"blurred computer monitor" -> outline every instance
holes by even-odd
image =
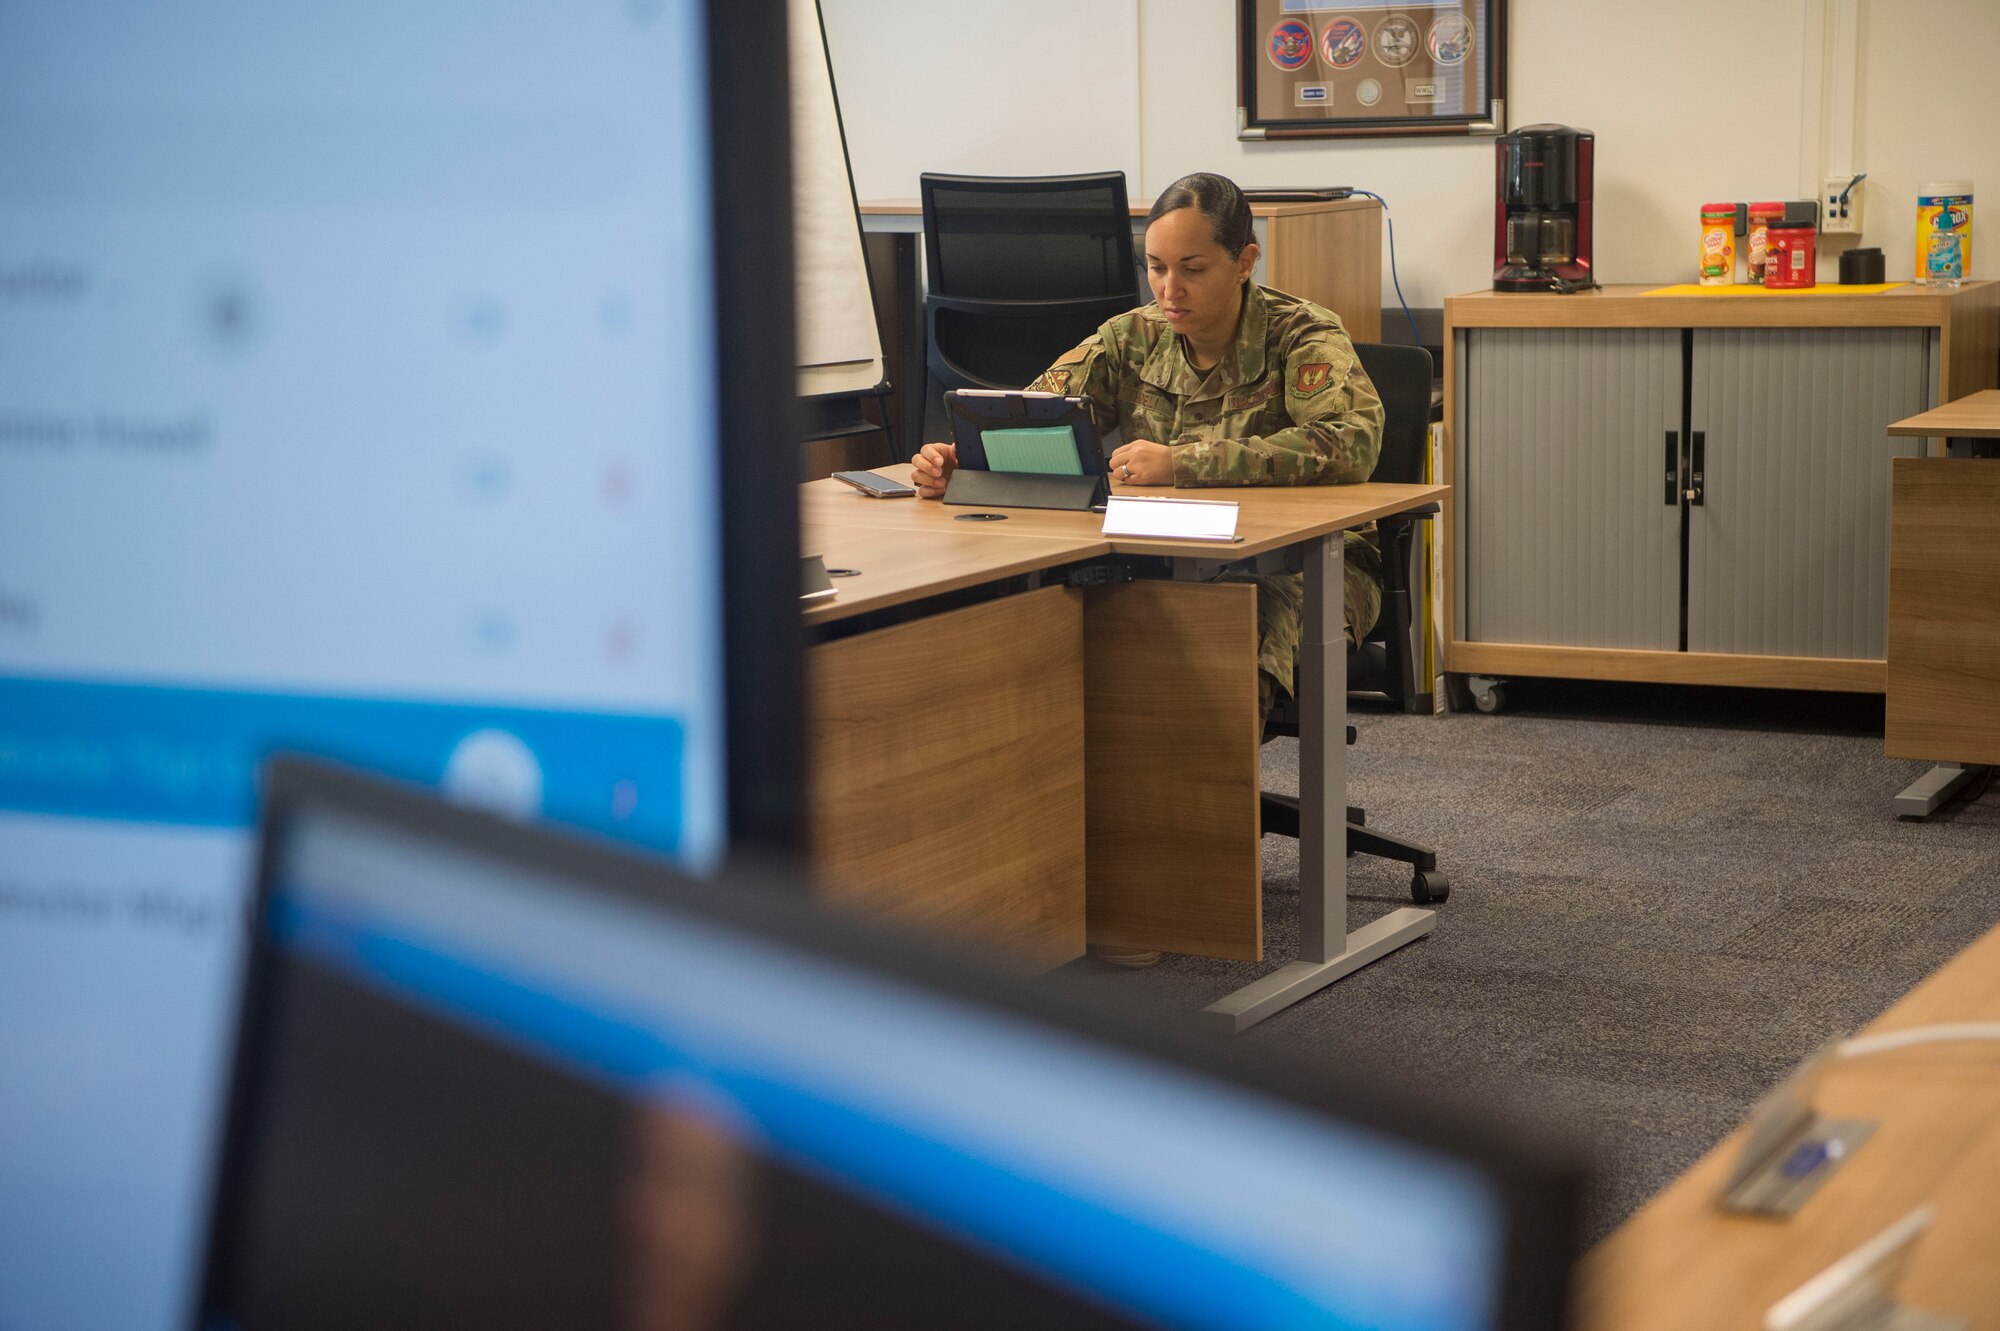
[[[784,8],[777,0],[345,0],[335,5],[236,0],[0,5],[0,1328],[165,1331],[194,1278],[201,1183],[211,1167],[252,850],[257,762],[275,746],[320,753],[512,811],[591,828],[703,869],[739,840],[783,843],[799,835],[799,707],[794,513],[771,497],[793,479]]]
[[[452,1327],[827,1328],[1363,1327],[1399,1331],[1558,1326],[1575,1197],[1575,1177],[1543,1155],[1331,1076],[1132,1030],[1050,1006],[1048,996],[892,946],[751,880],[695,883],[638,860],[323,768],[284,765],[272,782],[242,1046],[201,1326],[216,1328]]]

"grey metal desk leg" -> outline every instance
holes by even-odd
[[[1978,779],[1990,769],[1985,766],[1948,763],[1935,766],[1893,798],[1893,809],[1896,816],[1919,819],[1928,817],[1970,783]]]
[[[1435,911],[1404,907],[1350,934],[1347,922],[1346,845],[1346,718],[1343,535],[1336,533],[1307,543],[1300,671],[1300,957],[1277,971],[1234,992],[1204,1010],[1205,1019],[1235,1034],[1429,932],[1435,925]]]

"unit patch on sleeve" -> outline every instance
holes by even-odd
[[[1300,366],[1291,389],[1293,395],[1301,398],[1314,396],[1328,387],[1331,380],[1331,363],[1311,363]]]
[[[1031,384],[1026,391],[1062,394],[1067,393],[1070,380],[1070,370],[1063,368],[1052,368],[1046,371]]]

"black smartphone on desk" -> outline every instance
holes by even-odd
[[[883,498],[912,497],[918,492],[911,486],[871,471],[859,470],[833,472],[831,478],[845,483],[871,497]]]

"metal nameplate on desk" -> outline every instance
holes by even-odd
[[[1765,1331],[1965,1331],[1969,1320],[1899,1305],[1898,1291],[1913,1248],[1935,1219],[1935,1207],[1925,1204],[1833,1264],[1773,1306],[1764,1319]]]
[[[1811,1100],[1836,1042],[1827,1043],[1753,1109],[1745,1142],[1723,1191],[1722,1206],[1728,1210],[1783,1218],[1795,1213],[1875,1129],[1873,1121],[1819,1117]]]
[[[1239,505],[1232,501],[1195,500],[1118,495],[1108,499],[1101,533],[1106,536],[1233,542],[1243,539],[1237,534]]]
[[[831,581],[834,571],[826,568],[821,555],[803,555],[800,560],[800,584],[799,599],[803,604],[834,598],[838,590]],[[839,570],[843,574],[849,574],[850,570]]]
[[[1876,1125],[1866,1120],[1816,1119],[1782,1147],[1765,1165],[1731,1188],[1723,1200],[1727,1210],[1784,1218],[1796,1213],[1846,1158],[1873,1133]]]

